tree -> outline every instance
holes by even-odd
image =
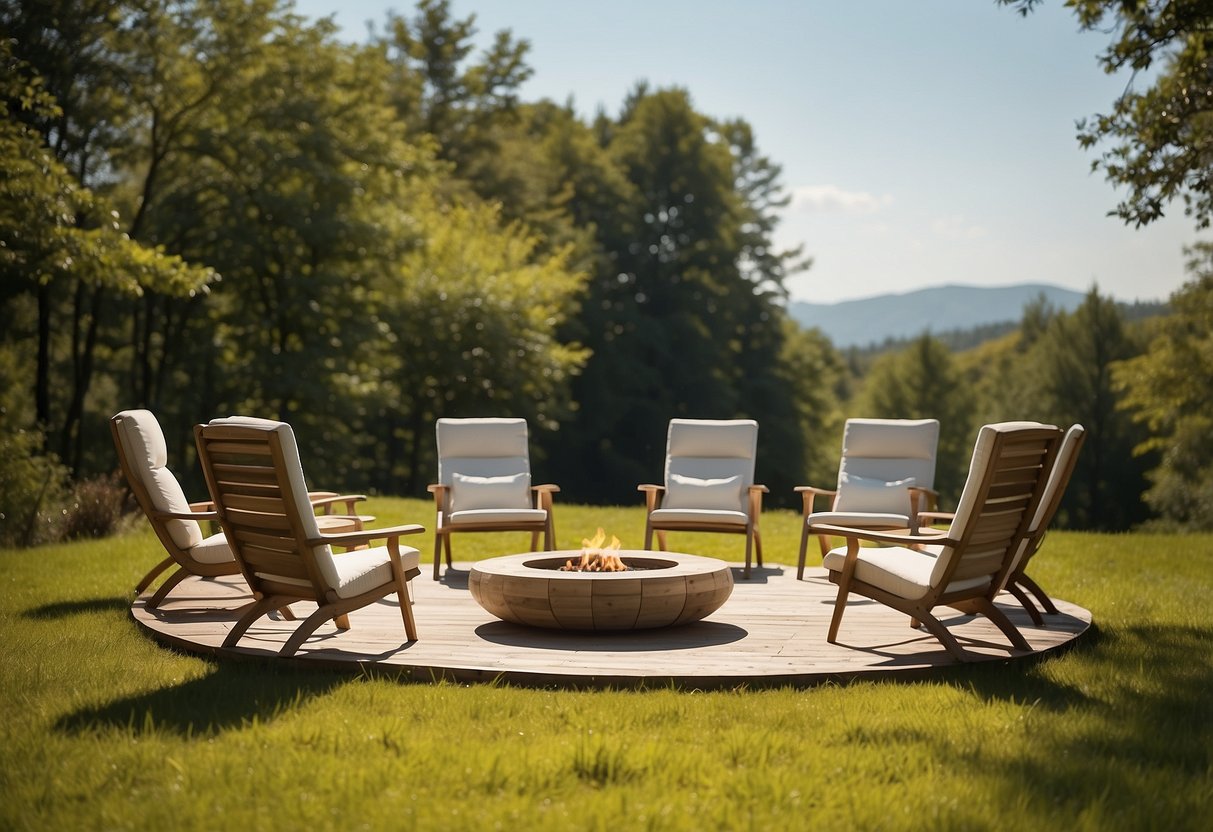
[[[1030,418],[1063,426],[1081,422],[1088,435],[1061,507],[1067,523],[1080,528],[1125,530],[1147,518],[1140,497],[1146,486],[1144,475],[1148,460],[1134,457],[1131,450],[1141,441],[1141,435],[1118,405],[1118,396],[1112,380],[1112,366],[1139,353],[1141,348],[1124,325],[1123,315],[1114,301],[1092,287],[1083,303],[1071,313],[1054,314],[1046,330],[1025,355],[1022,364],[1029,375],[1018,418]]]
[[[1124,394],[1119,405],[1148,430],[1148,438],[1134,449],[1136,454],[1158,455],[1159,465],[1148,474],[1151,484],[1144,498],[1165,523],[1189,530],[1213,530],[1213,320],[1213,244],[1202,243],[1190,249],[1192,279],[1171,296],[1172,313],[1159,321],[1148,346],[1141,354],[1112,366],[1116,388]]]
[[[6,302],[20,304],[22,295],[33,295],[36,321],[31,326],[20,318],[7,330],[8,338],[28,337],[37,341],[37,355],[31,384],[35,405],[34,422],[49,445],[51,430],[58,433],[57,453],[79,474],[82,465],[84,405],[94,377],[96,355],[103,323],[118,298],[135,298],[152,291],[185,297],[203,292],[215,276],[209,268],[192,265],[158,247],[144,246],[122,232],[118,212],[82,184],[48,146],[49,137],[32,126],[57,124],[62,110],[34,66],[12,54],[9,40],[0,42],[0,61],[5,68],[0,96],[0,242],[0,272],[4,277]]]
[[[1111,31],[1112,41],[1098,60],[1108,74],[1130,68],[1135,77],[1161,63],[1161,69],[1152,74],[1152,84],[1142,92],[1131,86],[1114,103],[1111,112],[1078,122],[1079,144],[1088,150],[1104,147],[1092,168],[1103,170],[1111,183],[1128,188],[1128,195],[1113,212],[1126,223],[1141,227],[1163,216],[1166,205],[1180,197],[1198,228],[1208,228],[1213,215],[1213,7],[1205,0],[1066,0],[1084,30]],[[1043,0],[997,0],[1000,4],[1014,6],[1025,16]]]

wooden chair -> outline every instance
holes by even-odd
[[[541,533],[545,551],[556,547],[551,494],[561,490],[554,484],[532,485],[527,420],[519,418],[442,418],[437,421],[438,482],[427,487],[434,496],[437,516],[434,550],[433,580],[439,580],[441,555],[444,551],[448,569],[452,564],[450,536],[455,532],[531,531],[531,550],[537,550]]]
[[[1069,428],[1061,442],[1056,461],[1053,467],[1026,537],[1014,562],[1005,587],[1023,606],[1037,626],[1044,624],[1040,612],[1028,597],[1029,593],[1036,598],[1045,613],[1055,615],[1059,612],[1052,600],[1024,571],[1037,552],[1056,513],[1075,468],[1079,452],[1086,438],[1085,427],[1075,424]]]
[[[267,420],[220,419],[194,427],[200,462],[224,533],[256,600],[233,626],[222,646],[234,647],[257,618],[297,601],[313,601],[319,606],[293,633],[278,654],[289,658],[322,623],[334,618],[339,629],[350,629],[348,613],[393,593],[397,595],[408,642],[418,639],[406,583],[419,573],[419,550],[400,546],[400,537],[425,531],[419,524],[340,533],[322,533],[309,500],[295,438],[289,424]],[[358,546],[386,538],[387,546],[359,549],[334,557],[331,546]]]
[[[178,567],[146,602],[147,609],[155,609],[173,588],[190,575],[209,577],[238,574],[240,570],[222,533],[204,535],[200,522],[218,520],[211,501],[188,502],[179,482],[168,467],[166,441],[159,422],[149,410],[123,410],[111,418],[110,427],[121,470],[136,500],[169,556],[154,566],[136,585],[136,595],[144,592],[159,575],[175,563]],[[313,505],[327,515],[320,523],[327,528],[361,528],[363,524],[374,520],[374,516],[354,514],[355,504],[366,499],[364,495],[342,495],[335,492],[312,492]],[[335,506],[345,506],[345,515],[327,514]]]
[[[672,419],[668,426],[664,485],[644,484],[637,486],[646,496],[646,523],[644,549],[652,550],[652,538],[655,531],[661,551],[667,550],[666,531],[720,532],[744,534],[746,542],[744,577],[750,578],[752,553],[756,555],[758,566],[763,564],[759,524],[762,496],[769,489],[754,482],[758,424],[755,420],[708,420]]]
[[[961,662],[970,658],[947,628],[931,613],[936,606],[949,606],[967,613],[984,614],[1004,633],[1017,650],[1031,650],[1023,636],[993,602],[1009,574],[1043,494],[1061,436],[1059,428],[1034,423],[1014,422],[983,426],[978,435],[967,481],[949,529],[895,532],[832,526],[824,527],[825,533],[845,536],[848,545],[829,551],[822,563],[839,589],[826,641],[835,643],[849,594],[855,592],[910,615],[912,627],[921,623]],[[877,548],[860,548],[860,539],[899,545]]]
[[[918,512],[935,508],[937,497],[934,486],[939,429],[938,420],[866,419],[854,418],[845,423],[837,486],[832,490],[811,486],[800,486],[795,489],[803,497],[803,520],[796,579],[803,579],[809,535],[816,533],[823,558],[830,549],[829,536],[814,528],[819,525],[835,525],[855,528],[894,529],[911,527]],[[829,498],[829,510],[814,511],[817,497]]]

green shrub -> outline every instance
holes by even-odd
[[[44,453],[42,432],[35,430],[14,429],[6,423],[4,411],[0,411],[0,546],[16,546],[25,547],[61,540],[69,492],[67,486],[68,472],[55,455]]]
[[[127,507],[128,490],[122,478],[116,474],[110,474],[79,482],[76,486],[74,496],[63,517],[62,535],[66,539],[106,537],[120,530],[128,514]]]

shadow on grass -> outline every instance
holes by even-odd
[[[323,696],[348,681],[348,677],[321,671],[298,670],[288,667],[268,667],[251,664],[216,663],[205,677],[151,692],[117,700],[104,706],[84,708],[61,718],[54,724],[57,730],[70,734],[86,734],[102,729],[130,730],[135,733],[172,733],[188,737],[207,736],[257,723],[268,722],[316,697]]]
[[[972,764],[998,768],[998,780],[1019,799],[1042,809],[1067,803],[1071,808],[1098,805],[1110,818],[1122,815],[1127,829],[1143,823],[1156,828],[1191,828],[1194,812],[1213,798],[1213,782],[1208,779],[1213,753],[1213,627],[1144,625],[1097,630],[1067,652],[1066,666],[1052,673],[1046,658],[1026,674],[1011,668],[979,668],[948,683],[964,687],[988,701],[1008,701],[1045,710],[1033,739],[1032,754],[996,761],[978,751]]]
[[[129,598],[113,597],[115,598],[99,598],[51,603],[29,609],[21,613],[23,618],[38,620],[48,620],[64,618],[84,613],[111,612],[117,611],[124,612],[130,608],[131,602]]]

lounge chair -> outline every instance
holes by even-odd
[[[136,585],[135,594],[143,593],[159,575],[175,563],[178,567],[145,603],[148,609],[155,609],[173,588],[191,574],[209,578],[240,573],[223,533],[204,535],[200,521],[217,521],[211,501],[188,502],[178,480],[167,466],[167,446],[160,424],[150,410],[123,410],[111,418],[110,427],[121,469],[134,496],[168,555],[151,569]],[[330,515],[320,522],[327,528],[357,528],[373,520],[372,515],[355,515],[355,504],[366,499],[364,495],[344,495],[333,492],[312,492],[312,501],[318,510],[327,513],[335,506],[345,506],[345,515]]]
[[[531,550],[537,550],[542,533],[544,551],[555,548],[552,494],[561,490],[554,484],[532,485],[527,421],[520,418],[442,418],[437,420],[438,481],[427,488],[434,496],[437,515],[434,549],[433,580],[439,580],[441,558],[444,551],[448,570],[452,564],[450,536],[455,532],[531,531]]]
[[[762,496],[769,489],[754,482],[758,424],[752,420],[709,420],[673,419],[669,423],[663,485],[643,484],[637,488],[646,494],[646,522],[644,548],[651,551],[654,531],[661,551],[667,550],[666,531],[720,532],[744,534],[746,539],[744,577],[750,578],[752,553],[761,567],[763,561],[759,524]]]
[[[924,529],[915,534],[823,525],[822,532],[845,537],[848,545],[828,551],[823,563],[831,579],[839,588],[826,641],[835,644],[849,595],[855,592],[910,615],[914,627],[920,622],[961,662],[971,658],[944,625],[931,612],[938,605],[987,616],[1020,651],[1032,649],[1022,635],[993,602],[1013,566],[1014,560],[1042,497],[1061,437],[1060,429],[1035,423],[1011,422],[984,426],[979,432],[967,480],[955,516],[947,530]],[[878,548],[860,548],[861,539],[895,545]]]
[[[233,626],[222,646],[232,648],[259,617],[298,601],[313,601],[319,606],[291,635],[278,655],[291,657],[320,624],[334,618],[339,629],[350,629],[348,613],[396,593],[408,641],[418,639],[406,583],[418,574],[419,551],[399,544],[402,536],[424,532],[422,525],[406,525],[340,533],[322,532],[309,500],[296,441],[290,425],[279,421],[242,419],[218,419],[195,428],[199,459],[222,527],[241,570],[256,600]],[[335,556],[331,546],[359,547],[376,540],[387,540],[387,546],[359,549]]]
[[[853,418],[845,423],[837,486],[832,490],[811,486],[799,486],[795,490],[803,496],[803,523],[798,557],[797,580],[803,579],[809,535],[817,534],[823,558],[830,548],[829,537],[815,528],[820,525],[835,525],[855,528],[886,529],[910,528],[918,512],[935,508],[937,499],[934,484],[939,428],[938,420],[867,419]],[[814,511],[817,497],[829,498],[828,510]]]

